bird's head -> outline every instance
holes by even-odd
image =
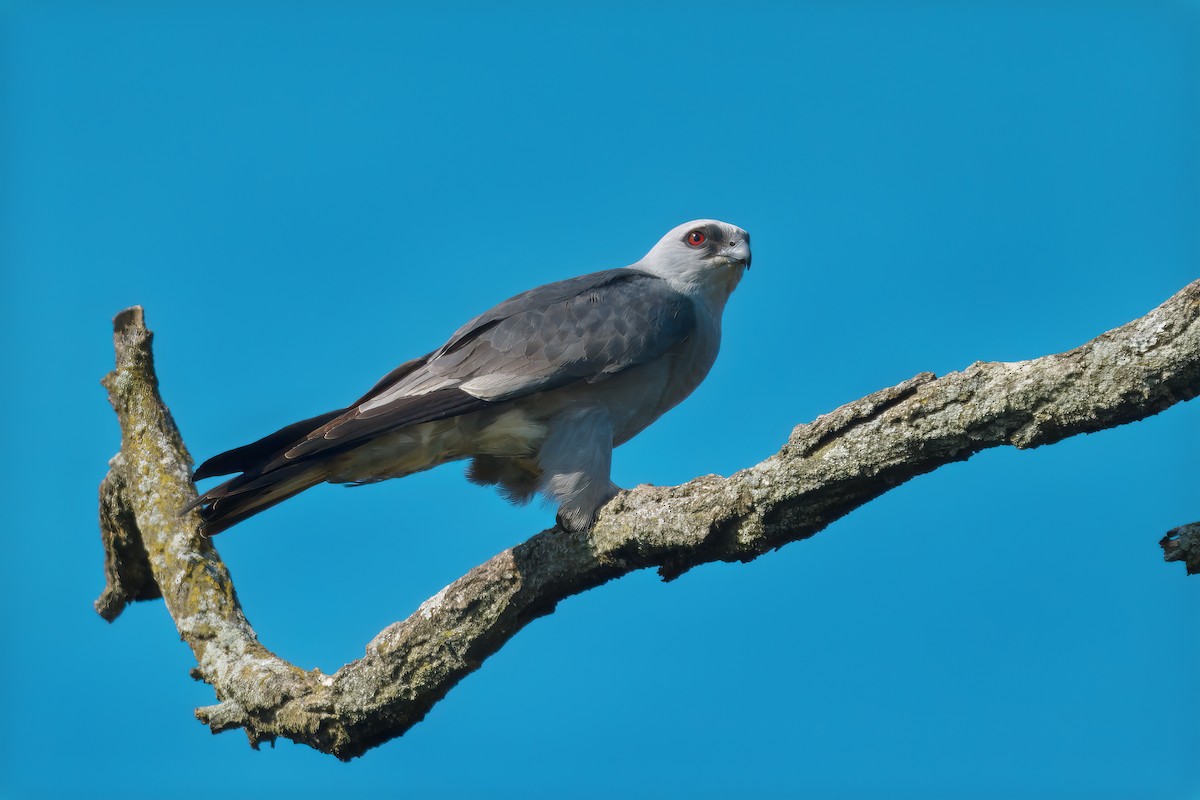
[[[671,230],[633,267],[652,273],[667,280],[675,289],[689,295],[701,294],[723,306],[724,302],[732,292],[751,263],[750,237],[746,231],[729,223],[710,219],[701,219],[685,223]]]

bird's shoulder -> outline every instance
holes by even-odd
[[[541,318],[549,309],[588,295],[618,304],[625,298],[637,297],[642,304],[651,303],[666,304],[683,297],[659,276],[631,267],[625,267],[595,272],[542,285],[513,296],[472,319],[459,328],[444,345],[431,355],[436,359],[462,347],[474,338],[505,321],[521,315],[532,315]]]

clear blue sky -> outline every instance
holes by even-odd
[[[137,605],[110,627],[90,607],[102,586],[95,489],[120,438],[98,380],[111,366],[110,318],[126,305],[144,304],[155,338],[163,392],[198,459],[350,400],[401,360],[435,347],[466,318],[530,285],[634,261],[670,227],[699,215],[727,219],[753,232],[754,267],[729,304],[723,353],[706,383],[683,405],[616,454],[617,482],[673,484],[703,473],[728,474],[774,453],[793,425],[926,369],[945,374],[979,360],[1021,360],[1069,348],[1152,309],[1200,272],[1200,2],[615,4],[568,11],[556,5],[262,3],[5,3],[0,20],[0,298],[6,359],[5,558],[0,676],[0,797],[460,797],[1183,798],[1200,796],[1196,761],[1199,580],[1162,561],[1156,540],[1170,527],[1198,519],[1199,404],[1184,404],[1147,421],[1032,452],[992,451],[908,483],[816,536],[747,565],[707,565],[668,585],[640,573],[568,601],[524,631],[408,734],[347,765],[287,742],[253,753],[239,732],[212,737],[190,712],[212,701],[160,602]],[[322,486],[221,536],[218,543],[263,643],[302,666],[330,671],[359,656],[372,635],[475,564],[552,523],[550,509],[511,507],[452,467],[356,491]]]

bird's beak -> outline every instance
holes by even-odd
[[[733,240],[719,254],[729,259],[731,264],[742,264],[746,269],[750,268],[752,256],[748,242],[741,240]]]

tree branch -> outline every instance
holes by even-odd
[[[105,547],[107,587],[95,606],[110,621],[131,601],[161,596],[198,663],[197,676],[213,685],[220,703],[195,712],[214,732],[243,727],[254,746],[281,736],[347,760],[403,733],[419,721],[447,692],[532,620],[552,612],[559,601],[632,571],[655,566],[667,581],[709,561],[748,561],[776,547],[812,536],[834,520],[911,478],[1001,444],[1026,449],[1141,419],[1200,394],[1200,281],[1194,282],[1149,314],[1066,353],[1015,363],[979,363],[940,378],[925,372],[797,427],[779,453],[726,479],[707,475],[676,487],[641,486],[610,501],[593,530],[575,535],[548,529],[475,568],[422,604],[412,616],[383,630],[367,646],[365,656],[330,675],[294,667],[262,646],[243,615],[227,570],[193,512],[180,518],[175,511],[197,496],[190,478],[190,456],[158,392],[150,341],[140,306],[123,311],[114,321],[117,368],[103,380],[122,427],[122,447],[101,487],[101,529]],[[1190,573],[1200,570],[1200,524],[1174,529],[1162,542],[1168,560],[1185,560]]]

